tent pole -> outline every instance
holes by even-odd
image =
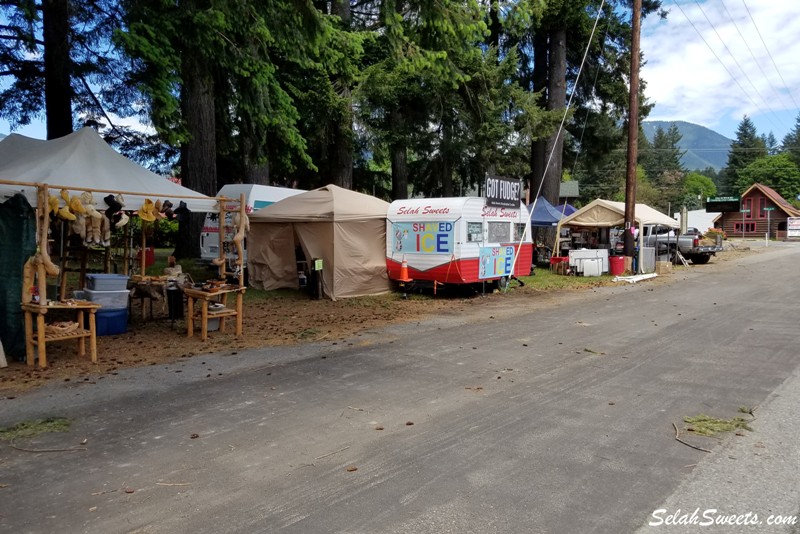
[[[72,185],[46,184],[39,182],[29,182],[4,180],[0,179],[0,184],[16,186],[35,187],[39,187],[43,185],[47,185],[51,189],[65,189],[71,191],[86,191],[92,193],[117,193],[125,195],[148,197],[153,197],[153,192],[136,192],[116,190],[79,187]],[[214,197],[210,197],[187,195],[170,194],[166,195],[160,195],[172,198],[209,201],[214,199]]]
[[[226,266],[225,238],[226,236],[226,209],[223,201],[219,201],[218,229],[219,235],[218,240],[219,244],[218,249],[218,256],[219,260],[218,271],[218,278],[225,278]]]
[[[244,250],[242,246],[241,254],[238,254],[237,260],[238,268],[238,280],[240,288],[244,287],[244,260],[243,262]],[[240,213],[240,225],[245,225],[246,211],[246,203],[245,194],[241,192],[240,197],[239,215]],[[241,320],[241,310],[240,312],[237,320]]]
[[[146,264],[146,247],[145,222],[140,217],[141,237],[141,242],[140,265],[140,273],[143,278],[145,274]]]
[[[130,224],[125,224],[123,232],[123,274],[127,276],[129,275],[130,244],[129,237],[130,239]]]

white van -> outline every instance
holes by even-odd
[[[227,258],[231,259],[235,257],[235,247],[232,241],[235,234],[235,229],[233,223],[234,212],[239,211],[238,200],[241,194],[245,194],[246,210],[248,214],[286,198],[305,192],[305,190],[293,189],[280,187],[250,184],[229,184],[222,187],[217,194],[217,197],[224,197],[237,200],[234,202],[226,202],[225,240],[223,245]],[[208,263],[219,257],[219,212],[209,212],[206,217],[200,238],[201,260]],[[243,244],[245,252],[244,265],[246,265],[246,238]]]

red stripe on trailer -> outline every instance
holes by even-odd
[[[412,280],[427,281],[434,281],[448,284],[461,284],[478,283],[488,279],[479,279],[479,258],[462,258],[451,261],[426,270],[418,270],[409,262],[408,269],[408,275]],[[531,243],[525,243],[520,246],[514,245],[517,250],[518,254],[513,272],[514,276],[528,276],[532,265],[533,247]],[[393,280],[400,280],[401,262],[387,258],[388,277]]]

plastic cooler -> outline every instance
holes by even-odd
[[[96,328],[96,336],[123,334],[127,332],[128,314],[128,308],[112,309],[107,309],[101,308],[95,312]]]
[[[86,274],[86,288],[95,291],[113,291],[126,290],[129,277],[125,275],[113,274]]]
[[[130,291],[126,289],[122,290],[106,291],[98,291],[87,288],[82,291],[86,300],[102,305],[102,309],[118,309],[123,308],[127,309],[128,305],[128,298]]]

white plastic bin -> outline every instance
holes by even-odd
[[[128,304],[129,290],[106,291],[98,291],[85,288],[84,291],[84,297],[89,301],[99,304],[104,308],[109,309],[114,309],[127,308]]]

